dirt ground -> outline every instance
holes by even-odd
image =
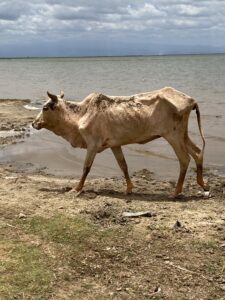
[[[69,191],[78,179],[51,176],[38,172],[21,173],[14,165],[0,165],[0,233],[1,237],[0,250],[0,299],[175,299],[225,299],[225,211],[224,207],[225,193],[225,177],[217,177],[208,170],[204,173],[208,177],[211,190],[211,198],[206,198],[200,193],[194,177],[188,177],[185,182],[184,196],[178,199],[170,199],[169,196],[175,185],[174,181],[156,180],[153,173],[146,169],[135,172],[131,177],[135,186],[133,195],[124,195],[125,183],[122,176],[110,178],[97,178],[87,180],[84,191],[79,196]],[[20,140],[24,129],[37,113],[23,108],[24,103],[16,101],[0,101],[0,131],[15,129],[21,133]],[[123,212],[145,212],[149,215],[134,218],[124,216]],[[14,136],[9,139],[0,138],[1,147],[18,140]]]

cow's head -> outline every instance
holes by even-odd
[[[61,115],[61,111],[60,107],[61,107],[63,100],[64,94],[62,91],[60,95],[54,95],[48,92],[47,93],[47,94],[49,98],[47,102],[44,105],[41,111],[33,122],[32,125],[35,129],[39,130],[43,128],[49,129],[53,129],[57,125],[60,120]]]

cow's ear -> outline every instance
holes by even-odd
[[[65,92],[61,91],[60,96],[61,99],[65,98],[64,97],[64,93]]]
[[[54,95],[50,93],[47,91],[47,94],[50,99],[54,102],[57,103],[58,102],[58,98],[57,95]]]

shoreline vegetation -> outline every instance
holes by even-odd
[[[0,232],[1,236],[0,251],[0,299],[173,299],[224,299],[225,283],[225,211],[224,207],[225,193],[225,177],[216,176],[208,170],[204,171],[209,180],[212,197],[207,199],[200,193],[194,176],[186,177],[184,189],[184,197],[173,200],[168,197],[175,183],[174,181],[156,180],[153,173],[145,169],[134,172],[132,178],[135,187],[133,195],[125,196],[125,180],[120,176],[109,178],[100,178],[88,179],[83,192],[78,196],[68,192],[78,180],[72,178],[49,175],[33,169],[28,173],[23,172],[10,163],[0,164]],[[23,108],[30,100],[13,100],[0,100],[0,132],[14,131],[20,134],[0,137],[0,149],[22,140],[27,128],[38,112]],[[124,211],[135,213],[149,211],[146,217],[140,215],[135,218],[125,217]]]

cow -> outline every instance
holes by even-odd
[[[137,94],[130,96],[109,96],[98,93],[92,93],[80,102],[65,101],[63,91],[60,95],[56,95],[46,92],[49,98],[32,124],[35,129],[39,130],[43,128],[47,129],[67,140],[72,146],[87,149],[86,156],[83,169],[83,173],[77,186],[72,191],[81,192],[85,181],[97,153],[101,152],[110,147],[125,177],[127,186],[126,192],[128,194],[132,193],[133,185],[130,178],[126,161],[123,154],[121,146],[134,143],[143,144],[162,137],[171,145],[179,161],[180,167],[180,171],[175,190],[172,196],[176,197],[181,194],[185,177],[190,160],[190,156],[194,158],[197,168],[197,183],[202,187],[204,191],[208,191],[208,186],[203,180],[203,156],[205,145],[205,141],[201,126],[201,121],[199,107],[196,101],[189,96],[171,87],[166,87],[161,89],[144,93]],[[202,150],[190,139],[188,133],[188,122],[190,113],[193,109],[196,111],[198,126],[203,143]]]

